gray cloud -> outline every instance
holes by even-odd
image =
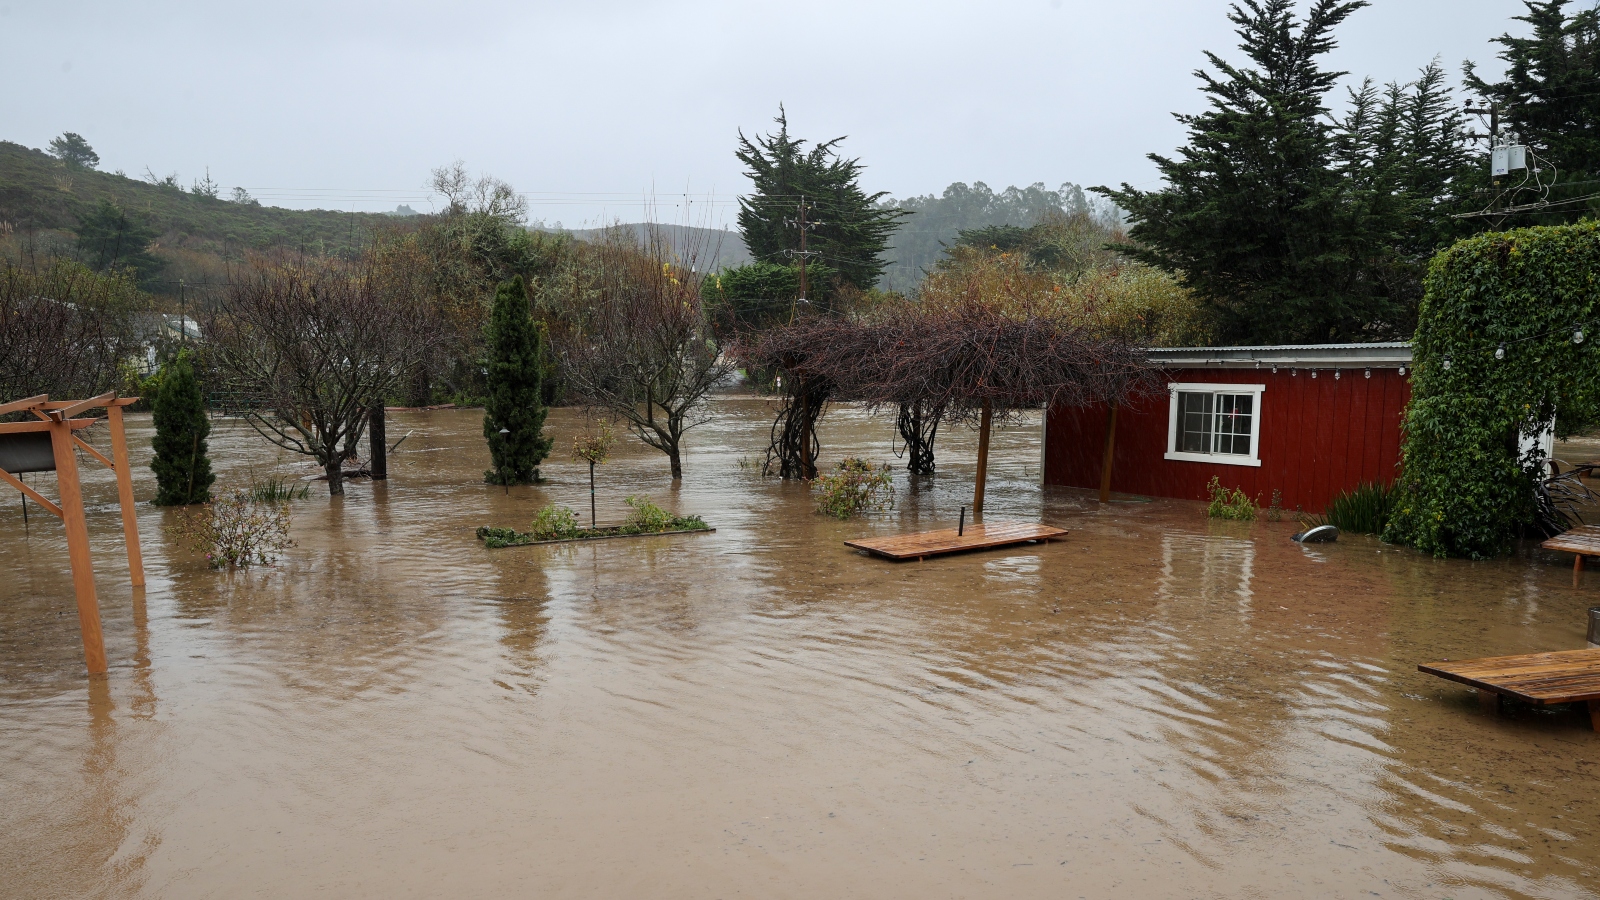
[[[425,204],[428,169],[459,158],[530,193],[532,216],[574,225],[614,217],[639,219],[642,199],[653,191],[661,219],[682,219],[685,192],[698,200],[692,218],[732,221],[727,202],[745,186],[731,152],[736,130],[763,131],[783,101],[795,132],[814,139],[849,134],[845,149],[868,164],[867,186],[900,195],[935,192],[956,179],[991,184],[1145,182],[1155,177],[1145,153],[1171,151],[1183,135],[1170,113],[1201,108],[1193,72],[1207,48],[1230,56],[1234,42],[1224,0],[1015,0],[1011,2],[661,2],[622,0],[581,3],[280,2],[267,4],[34,1],[0,6],[0,28],[7,36],[0,74],[13,88],[0,103],[2,138],[40,147],[66,129],[86,135],[111,170],[179,172],[185,184],[209,166],[215,179],[281,205],[368,209]],[[1406,80],[1437,54],[1454,73],[1466,57],[1497,71],[1489,39],[1517,25],[1518,0],[1380,0],[1344,27],[1333,63],[1357,75]]]

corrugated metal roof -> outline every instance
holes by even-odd
[[[1365,343],[1175,348],[1152,348],[1148,352],[1152,361],[1171,367],[1212,368],[1233,368],[1269,366],[1310,368],[1381,367],[1397,367],[1410,365],[1412,358],[1411,345],[1407,342]]]

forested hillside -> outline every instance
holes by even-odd
[[[155,235],[154,256],[161,262],[160,272],[143,285],[154,293],[175,293],[179,279],[195,283],[224,280],[226,265],[252,252],[284,247],[321,255],[349,256],[377,229],[394,223],[389,215],[321,210],[292,210],[186,190],[173,179],[155,183],[67,164],[39,150],[0,140],[0,239],[7,239],[11,254],[75,255],[81,223],[95,215],[103,200],[115,205],[133,221]]]

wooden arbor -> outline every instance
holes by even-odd
[[[145,584],[137,526],[122,409],[140,398],[118,398],[113,392],[85,400],[50,401],[47,394],[0,404],[0,415],[22,412],[32,413],[37,421],[0,422],[0,478],[64,522],[87,668],[91,675],[106,673],[107,665],[75,450],[80,449],[115,472],[132,586]],[[75,418],[79,413],[96,408],[106,408],[114,457],[110,460],[75,434],[100,422],[99,418]],[[53,503],[22,482],[18,474],[53,470],[57,475],[60,504]]]

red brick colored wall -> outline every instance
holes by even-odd
[[[1119,410],[1113,462],[1113,492],[1203,500],[1206,485],[1214,475],[1228,488],[1241,488],[1265,506],[1278,489],[1285,509],[1321,513],[1332,496],[1365,481],[1393,482],[1398,473],[1401,416],[1409,397],[1409,379],[1393,368],[1373,369],[1369,380],[1360,368],[1343,370],[1337,380],[1331,370],[1320,370],[1313,379],[1309,370],[1267,369],[1175,369],[1165,372],[1169,382],[1265,384],[1260,410],[1259,467],[1170,460],[1164,458],[1168,433],[1168,397],[1148,398]],[[1053,407],[1047,416],[1044,484],[1097,489],[1100,484],[1107,412],[1106,407]]]

